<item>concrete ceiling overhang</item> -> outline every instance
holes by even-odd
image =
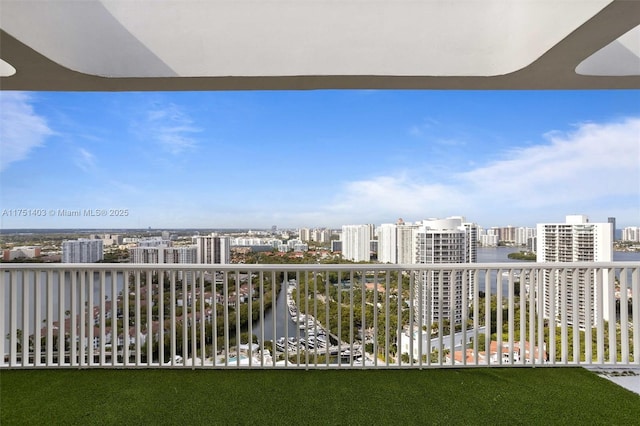
[[[640,0],[464,0],[460,1],[430,0],[249,0],[71,1],[0,0],[0,88],[6,90],[105,91],[306,89],[337,88],[462,89],[595,89],[640,88]]]

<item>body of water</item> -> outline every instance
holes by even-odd
[[[516,247],[479,247],[477,250],[477,263],[489,263],[512,262],[521,262],[518,260],[513,260],[508,258],[508,254],[521,251],[523,249]]]
[[[283,337],[293,337],[297,336],[298,325],[292,321],[288,311],[287,300],[287,289],[288,283],[284,282],[281,286],[279,294],[277,296],[275,307],[264,313],[264,341],[274,340],[274,318],[276,327],[275,338]],[[260,333],[261,321],[255,321],[252,326],[252,332],[260,339]]]
[[[489,263],[512,262],[521,262],[523,261],[508,259],[508,254],[521,251],[524,248],[514,247],[497,247],[493,248],[489,247],[481,247],[477,249],[478,263]],[[613,261],[625,262],[632,261],[636,261],[640,262],[640,252],[627,252],[613,251]]]

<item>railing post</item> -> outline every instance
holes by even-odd
[[[581,304],[580,295],[580,280],[585,283],[584,287],[588,287],[591,283],[584,279],[584,270],[576,268],[573,273],[578,276],[574,280],[574,284],[572,288],[573,294],[573,310],[578,312],[581,319],[582,315],[581,309],[585,314],[584,324],[585,324],[584,328],[588,327],[587,317],[586,313],[590,310],[584,299],[583,299]],[[580,348],[580,331],[581,327],[579,318],[578,325],[574,320],[572,338],[573,350],[572,355],[573,359],[573,363],[578,365],[581,363]],[[582,305],[582,309],[578,308]]]
[[[207,358],[206,331],[206,318],[205,293],[205,279],[206,271],[190,271],[186,273],[194,283],[194,285],[200,284],[199,290],[200,294],[200,313],[199,317],[200,321],[200,334],[201,356],[201,365],[204,365]],[[160,341],[164,340],[164,326],[163,321],[160,317],[159,337]],[[163,294],[161,286],[159,286],[159,300],[162,300]],[[159,348],[159,355],[160,363],[163,363],[163,355],[161,350]],[[249,300],[251,300],[251,286],[250,288]],[[212,354],[212,359],[216,358]],[[251,327],[251,319],[249,323]]]
[[[7,325],[4,317],[6,308],[3,308],[3,314],[2,321],[0,321],[0,355],[2,358],[0,361],[0,366],[6,366],[7,364],[5,342],[7,333]],[[8,285],[6,278],[7,273],[3,270],[0,274],[0,306],[6,307],[8,302],[6,296],[6,292],[10,291],[10,282]],[[35,324],[35,328],[37,328],[39,324]],[[10,277],[10,271],[9,274]],[[10,300],[10,294],[9,297]]]
[[[331,291],[330,272],[327,270],[325,278],[325,315],[326,321],[324,326],[326,330],[325,345],[325,366],[328,367],[330,359],[330,349],[331,345],[330,338],[331,331],[330,310]],[[342,339],[341,330],[341,294],[342,290],[340,284],[340,274],[338,271],[337,301],[338,299],[337,328],[337,335],[340,340]]]
[[[372,300],[373,316],[373,346],[374,366],[378,367],[379,350],[380,350],[378,342],[378,319],[379,315],[378,302],[378,276],[377,271],[373,270],[373,296]],[[363,285],[366,285],[366,271],[365,276]],[[365,353],[365,349],[363,346],[363,353]]]
[[[128,366],[130,362],[130,292],[130,283],[132,275],[132,272],[128,271],[124,274],[123,281],[123,365]]]
[[[253,366],[253,341],[252,308],[253,300],[252,302],[253,292],[253,274],[251,270],[247,270],[248,280],[248,300],[247,304],[248,332],[248,358],[249,366]]]
[[[176,280],[175,271],[171,271],[170,278],[170,364],[174,368],[176,364],[177,350],[177,334],[178,332],[176,324],[176,310],[177,306],[176,291]],[[214,307],[215,310],[215,304]],[[215,327],[215,321],[214,324]]]
[[[568,322],[568,312],[569,306],[568,299],[567,270],[563,269],[560,276],[561,278],[561,288],[559,292],[560,297],[558,309],[560,309],[561,317],[561,363],[567,364],[568,344],[567,332]],[[575,305],[572,298],[572,321],[575,326],[577,316],[575,310],[573,310]],[[575,272],[572,272],[571,276],[573,281],[572,287],[572,293],[575,286]]]
[[[350,352],[353,353],[354,348],[353,344],[355,337],[354,322],[355,318],[354,310],[355,306],[354,299],[354,275],[353,270],[349,270],[349,308],[349,331],[350,335],[349,344]],[[338,334],[338,365],[341,366],[342,364],[342,356],[341,358],[342,346],[341,336],[342,335]]]
[[[18,344],[17,333],[17,291],[18,285],[16,277],[17,271],[11,271],[10,276],[10,309],[9,338],[9,345],[10,355],[9,366],[17,366],[17,349]]]
[[[100,317],[99,326],[99,340],[100,344],[99,348],[100,352],[99,359],[99,365],[104,367],[105,361],[106,337],[106,327],[105,318],[106,314],[105,307],[105,281],[106,277],[105,270],[101,268],[99,275],[99,290],[100,298],[99,313]]]
[[[548,283],[549,289],[548,297],[549,303],[548,327],[549,333],[549,359],[551,364],[556,364],[556,340],[557,316],[556,312],[557,300],[557,284],[558,270],[552,267],[550,275],[551,278]]]
[[[134,306],[135,328],[135,363],[136,367],[141,365],[141,354],[142,350],[141,339],[141,303],[140,295],[141,289],[141,272],[139,269],[135,274],[135,297]]]
[[[87,305],[88,305],[86,292],[87,288],[86,275],[86,271],[80,271],[80,281],[79,310],[78,314],[79,318],[79,331],[80,339],[79,346],[80,358],[79,363],[82,367],[88,365],[87,344]],[[37,306],[37,313],[40,313],[40,306]],[[36,323],[40,319],[37,317]],[[40,284],[38,284],[38,289],[40,288]],[[39,329],[38,324],[37,327]],[[40,355],[38,355],[39,359]]]
[[[272,365],[275,367],[277,360],[276,361],[275,351],[277,339],[277,300],[278,292],[276,291],[278,287],[276,271],[272,271],[271,277],[272,297],[272,328],[273,326],[272,335],[273,336],[272,343],[272,348],[273,352],[272,357]],[[288,346],[286,335],[285,337],[285,347]],[[282,288],[279,289],[282,291]],[[285,316],[286,318],[286,311]]]
[[[587,326],[585,332],[585,364],[593,364],[593,328],[595,324],[593,312],[593,309],[586,309],[586,322]],[[593,268],[589,268],[585,270],[585,278],[591,284],[585,286],[585,302],[592,306],[595,305],[591,302],[594,300],[594,296],[597,290],[594,285],[596,282],[596,277]]]
[[[485,316],[484,320],[485,324],[485,355],[486,365],[491,365],[491,344],[492,324],[491,301],[491,291],[490,270],[486,268],[485,273]]]
[[[395,355],[396,359],[396,363],[399,367],[401,364],[401,356],[402,328],[403,327],[402,320],[402,311],[404,307],[403,292],[403,288],[402,284],[404,279],[404,270],[398,270],[398,279],[397,302],[397,326],[395,332],[396,351]]]
[[[191,289],[191,300],[190,304],[191,308],[191,334],[191,368],[195,370],[197,357],[197,337],[196,333],[197,329],[197,310],[198,310],[196,290],[197,286],[195,282],[190,282],[183,272],[182,283],[183,281],[183,291],[188,293],[189,289]],[[238,325],[240,321],[236,321],[236,328],[239,329]],[[239,316],[239,309],[238,311],[238,318]]]
[[[362,352],[365,349],[366,331],[367,324],[366,323],[366,290],[365,281],[366,273],[360,271],[360,277],[361,299],[361,317],[362,322],[361,333],[361,338],[360,343]],[[353,356],[353,350],[350,354],[350,365],[352,368],[354,363]]]
[[[29,365],[29,357],[30,353],[29,342],[29,308],[28,303],[29,299],[30,277],[30,271],[22,271],[21,275],[22,305],[22,329],[21,341],[20,343],[22,350],[21,358],[23,367]]]
[[[536,307],[537,313],[536,317],[537,321],[537,341],[539,350],[538,355],[538,360],[540,364],[544,364],[547,360],[548,354],[548,348],[545,341],[544,330],[544,321],[545,315],[544,311],[545,307],[544,304],[545,284],[544,284],[546,273],[545,269],[538,269],[536,275],[536,282],[535,287],[536,295]]]
[[[70,333],[69,337],[70,347],[70,365],[74,366],[78,365],[77,352],[78,341],[77,340],[77,294],[77,278],[78,272],[73,270],[68,270],[71,278],[71,288],[70,290],[71,296],[69,314],[70,312]]]
[[[443,322],[444,318],[444,303],[443,298],[444,294],[444,272],[442,269],[438,269],[438,304],[437,302],[438,310],[438,337],[437,341],[438,349],[438,355],[437,360],[438,366],[442,366],[444,362],[443,353],[444,352],[443,347],[444,346],[443,342],[444,326]],[[426,355],[430,358],[430,352]],[[451,327],[451,324],[448,325]]]
[[[474,282],[473,287],[473,338],[473,362],[475,366],[479,365],[479,329],[480,325],[479,318],[479,308],[480,304],[479,291],[479,277],[480,269],[474,269],[473,278]],[[485,327],[485,334],[486,332],[486,325]]]
[[[520,351],[519,360],[522,365],[526,364],[527,356],[526,358],[527,342],[528,342],[529,351],[532,352],[534,340],[532,336],[527,340],[526,331],[527,312],[526,305],[527,295],[525,281],[530,282],[531,278],[531,274],[530,270],[520,269],[519,288],[520,314],[520,332],[519,353]]]
[[[165,334],[165,314],[164,297],[165,275],[165,271],[160,271],[158,279],[158,293],[157,297],[158,303],[158,325],[159,323],[158,332],[158,363],[161,368],[165,363],[164,354],[165,344],[164,340]]]
[[[538,352],[543,353],[543,346],[538,343],[538,339],[536,339],[536,309],[537,307],[535,298],[537,289],[539,272],[536,268],[529,271],[529,283],[528,287],[529,291],[529,334],[529,361],[533,367],[537,361],[536,358],[536,344],[538,344]]]
[[[445,272],[448,276],[448,289],[447,289],[449,296],[449,353],[451,354],[455,347],[456,315],[457,306],[456,302],[458,295],[458,278],[459,272],[452,269]],[[446,365],[446,360],[445,349],[443,349],[442,354],[441,362]],[[451,364],[453,365],[455,359],[451,358]]]
[[[514,331],[515,325],[515,292],[513,274],[513,270],[509,268],[508,275],[508,359],[510,364],[514,364],[514,345],[515,335]]]
[[[53,366],[53,271],[49,269],[48,273],[48,277],[46,285],[47,293],[47,301],[46,332],[46,366]]]
[[[502,365],[503,333],[503,290],[502,269],[498,269],[496,272],[496,293],[497,305],[496,320],[497,350],[496,354],[497,360],[497,365]]]
[[[154,292],[154,275],[158,273],[148,270],[146,273],[146,335],[145,339],[146,351],[146,366],[151,366],[153,361],[153,340],[154,336],[153,323],[153,312],[152,307]],[[185,278],[183,275],[183,289],[185,285]],[[142,346],[140,350],[142,354]],[[141,305],[140,309],[142,309]]]
[[[609,362],[613,364],[617,364],[616,326],[617,322],[616,315],[615,282],[614,268],[603,270],[603,273],[607,275],[607,286],[606,290],[607,294],[606,300],[608,305],[608,312],[609,316],[608,320],[609,340]]]
[[[390,332],[390,278],[391,271],[387,270],[386,273],[385,296],[384,294],[385,306],[385,330],[384,334],[385,338],[385,349],[384,347],[385,365],[388,367],[390,364],[390,346],[389,342],[390,338],[389,332]],[[397,280],[399,281],[401,277],[399,273],[397,273]]]
[[[596,302],[597,320],[596,319],[597,325],[596,327],[597,331],[597,360],[598,364],[604,364],[604,324],[603,313],[604,309],[603,307],[604,303],[603,294],[605,290],[603,280],[603,272],[602,268],[598,268],[595,282],[597,294]]]
[[[261,269],[259,272],[259,293],[260,297],[259,302],[260,308],[259,312],[260,330],[260,351],[261,355],[260,360],[260,366],[263,367],[265,366],[265,345],[264,347],[265,339],[265,328],[264,313],[265,309],[264,302],[265,295],[264,282],[264,273]],[[275,358],[275,348],[276,338],[275,333],[272,337],[272,343],[270,352],[272,359]],[[276,301],[275,299],[272,299],[272,312],[274,312]],[[215,352],[213,355],[215,356]]]
[[[620,276],[620,297],[619,301],[620,309],[620,316],[621,344],[621,362],[624,364],[629,364],[629,341],[628,318],[628,297],[627,290],[628,286],[627,281],[627,269],[625,268],[620,270],[619,278]]]
[[[632,306],[632,315],[633,337],[633,363],[640,366],[640,266],[634,266],[632,274],[632,294],[631,296],[633,301]]]

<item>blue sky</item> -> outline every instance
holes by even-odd
[[[482,226],[533,226],[539,222],[560,222],[568,214],[587,214],[592,221],[604,221],[615,215],[619,227],[640,225],[640,91],[333,91],[105,93],[0,92],[0,192],[2,228],[198,228],[337,227],[343,224],[395,222],[399,216],[409,221],[460,214]],[[11,209],[82,209],[129,209],[126,217],[14,216]]]

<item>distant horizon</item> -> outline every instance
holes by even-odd
[[[586,214],[592,222],[606,222],[608,217],[616,217],[618,228],[637,225],[640,212],[640,90],[490,91],[422,90],[319,90],[311,91],[137,92],[0,92],[0,205],[3,210],[29,210],[27,215],[2,215],[0,229],[120,229],[207,228],[268,229],[274,224],[292,229],[303,227],[339,228],[342,224],[413,222],[431,217],[463,216],[485,228],[508,225],[533,227],[537,223],[561,223],[568,214]]]
[[[341,230],[341,227],[314,227],[278,227],[275,231],[270,228],[260,228],[256,227],[240,228],[213,228],[209,227],[199,228],[192,227],[178,228],[84,228],[0,228],[0,234],[27,233],[25,234],[36,232],[50,233],[67,231],[72,232],[108,232],[113,233],[118,231],[125,232],[154,232],[177,231],[200,231],[223,232],[251,232],[249,231],[264,232],[297,231],[302,228],[315,229],[320,229]],[[515,228],[536,228],[536,226],[512,226]],[[620,231],[626,227],[616,227],[614,231]],[[489,229],[493,227],[487,227],[477,224],[480,228]],[[382,224],[372,224],[377,227]],[[630,225],[639,227],[640,225]],[[492,226],[500,228],[502,226]],[[511,226],[510,224],[503,227]]]

